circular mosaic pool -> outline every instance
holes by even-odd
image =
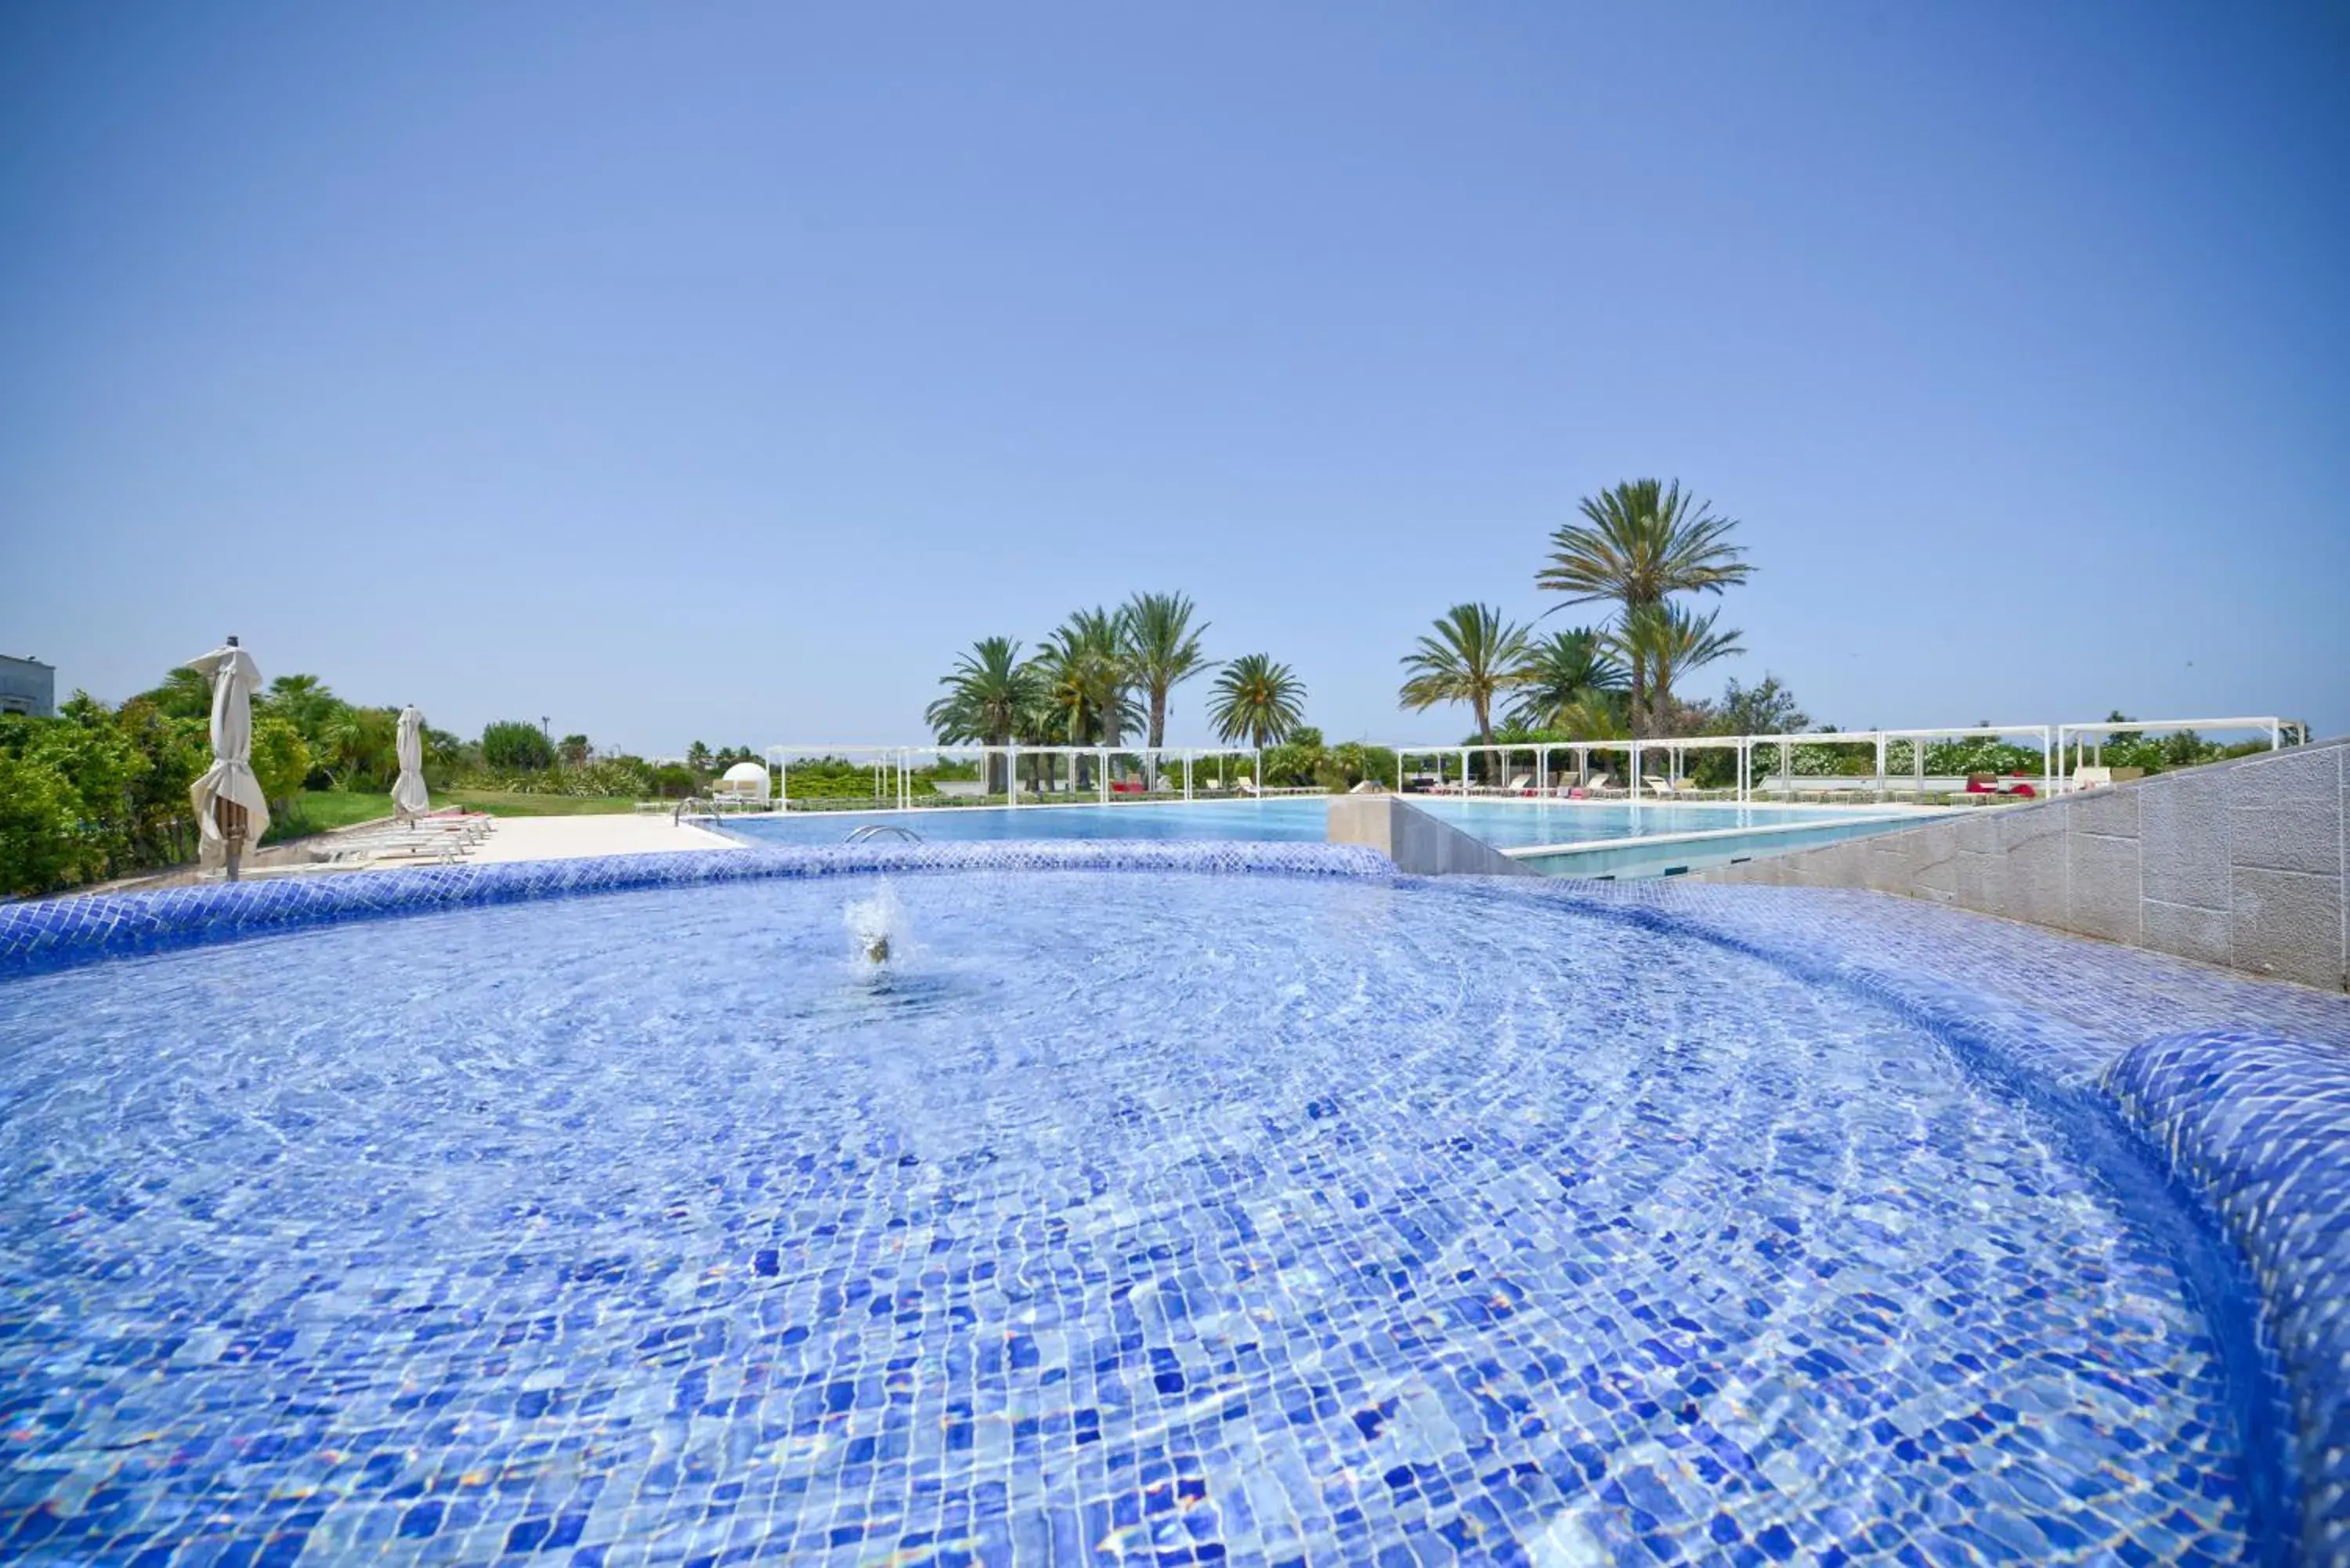
[[[869,878],[763,881],[427,914],[145,957],[0,985],[1,1547],[73,1559],[233,1549],[241,1562],[577,1552],[711,1562],[1547,1562],[1676,1558],[2245,1557],[2276,1510],[2251,1446],[2262,1397],[2230,1255],[2128,1151],[1985,1075],[1890,1009],[1716,945],[1473,888],[1045,870],[898,877],[878,915]]]

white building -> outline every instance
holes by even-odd
[[[50,717],[55,715],[55,668],[34,658],[0,657],[0,712],[23,713],[39,717]]]

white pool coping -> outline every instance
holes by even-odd
[[[1908,822],[1949,815],[1951,808],[1912,808],[1908,810],[1845,815],[1826,822],[1813,821],[1686,831],[1647,836],[1596,839],[1531,846],[1503,848],[1501,852],[1513,858],[1535,857],[1623,846],[1649,847],[1684,843],[1745,838],[1814,831],[1826,826]]]

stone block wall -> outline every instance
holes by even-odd
[[[2028,805],[1992,808],[1914,828],[1696,874],[1711,882],[1862,888],[1938,902],[2332,990],[2350,989],[2350,741],[2335,740]]]
[[[1455,827],[1385,793],[1334,797],[1329,805],[1328,842],[1366,846],[1387,855],[1402,872],[1423,875],[1536,876],[1535,871]]]

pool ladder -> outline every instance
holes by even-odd
[[[920,835],[908,828],[893,824],[868,824],[855,829],[844,841],[845,845],[857,845],[866,843],[886,835],[894,835],[902,840],[914,843],[922,842]]]

